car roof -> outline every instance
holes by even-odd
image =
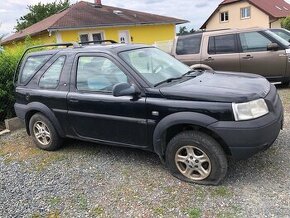
[[[251,28],[239,29],[234,29],[220,30],[205,32],[203,33],[206,35],[212,35],[220,34],[239,33],[245,32],[256,31],[264,31],[268,29],[264,28],[260,28],[255,27]]]
[[[120,52],[137,49],[144,48],[153,47],[153,46],[142,44],[132,44],[117,43],[113,44],[108,44],[88,45],[84,45],[77,47],[60,48],[33,52],[29,53],[27,56],[47,55],[53,55],[60,52],[60,53],[64,54],[69,53],[78,53],[83,52],[81,53],[88,52],[88,53],[95,52],[99,52],[116,54]]]
[[[192,35],[196,35],[201,34],[209,36],[214,35],[221,35],[225,34],[238,33],[254,31],[264,31],[268,29],[266,28],[252,27],[254,28],[237,29],[239,28],[229,29],[219,29],[215,30],[201,31],[197,31],[194,33],[186,35],[178,36],[178,38],[185,38]]]

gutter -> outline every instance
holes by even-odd
[[[92,25],[76,27],[60,27],[50,28],[47,30],[53,32],[51,31],[66,30],[73,30],[90,29],[108,28],[121,27],[135,26],[148,25],[146,26],[161,25],[172,24],[177,25],[186,23],[190,22],[188,20],[184,20],[184,21],[176,23],[170,22],[150,23],[148,22],[139,23],[131,24],[133,23],[128,23],[113,25],[104,25],[92,26]]]

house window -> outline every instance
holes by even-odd
[[[89,35],[87,34],[81,34],[80,37],[80,41],[83,42],[88,42],[89,40]]]
[[[101,33],[93,33],[92,36],[93,41],[99,41],[104,39],[103,34]],[[97,44],[99,43],[95,43],[93,44]]]
[[[220,15],[220,21],[223,22],[228,22],[229,18],[229,13],[227,12],[221,12]]]
[[[246,8],[241,8],[241,19],[246,19],[251,17],[251,12],[250,7],[244,7]]]
[[[80,39],[81,42],[84,43],[82,42],[95,41],[99,41],[104,39],[104,35],[103,32],[98,32],[94,33],[82,33],[79,35]],[[93,44],[98,44],[98,42],[97,42]]]

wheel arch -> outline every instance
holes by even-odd
[[[167,145],[170,140],[179,133],[183,131],[190,130],[197,130],[205,133],[213,137],[222,147],[226,154],[230,155],[230,151],[224,140],[220,137],[214,132],[206,127],[213,123],[217,122],[217,120],[211,117],[206,115],[193,112],[180,112],[168,116],[161,120],[157,125],[154,132],[153,137],[153,144],[155,153],[157,153],[161,160],[164,161],[164,157],[166,150]]]
[[[208,70],[212,70],[214,69],[209,66],[204,64],[193,64],[195,65],[191,65],[190,68],[193,69],[201,69]]]
[[[25,115],[25,120],[26,130],[29,135],[31,134],[29,128],[29,122],[32,116],[37,113],[41,113],[43,115],[52,122],[52,123],[60,136],[63,137],[65,136],[64,132],[60,124],[52,110],[50,109],[45,105],[41,103],[37,102],[32,102],[27,105],[27,108],[29,108]]]

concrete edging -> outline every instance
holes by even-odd
[[[26,127],[24,126],[24,122],[17,117],[13,117],[15,118],[7,119],[5,120],[5,124],[6,130],[13,131]]]

